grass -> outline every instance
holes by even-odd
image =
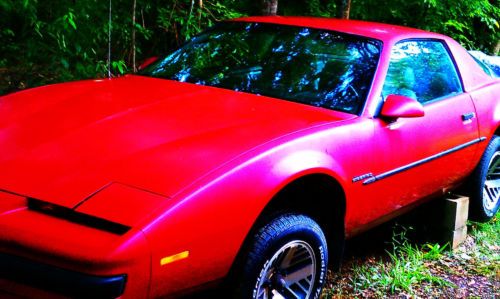
[[[413,231],[410,227],[395,226],[392,230],[392,236],[384,246],[384,252],[351,257],[340,274],[332,274],[327,289],[323,294],[323,298],[354,298],[417,297],[448,297],[465,298],[488,297],[495,298],[499,296],[500,274],[500,220],[497,218],[485,224],[469,222],[469,235],[466,241],[458,250],[452,251],[448,250],[448,246],[437,243],[425,243],[416,244],[407,237],[408,232]]]
[[[365,265],[361,265],[353,269],[354,275],[352,279],[353,288],[355,292],[359,292],[370,289],[377,295],[401,293],[413,294],[414,287],[425,283],[435,284],[441,286],[451,284],[445,280],[432,274],[425,264],[426,260],[434,260],[439,258],[445,248],[437,244],[433,245],[427,244],[424,247],[431,250],[425,250],[410,243],[406,236],[407,229],[403,227],[399,233],[394,233],[392,240],[392,251],[387,251],[388,261],[381,260],[369,266]]]
[[[470,233],[476,244],[472,249],[471,247],[467,253],[470,257],[471,263],[469,263],[475,266],[470,269],[478,274],[492,277],[495,276],[500,280],[500,219],[497,217],[489,223],[477,223],[473,222],[469,223]]]

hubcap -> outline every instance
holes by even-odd
[[[290,298],[305,299],[310,298],[313,291],[316,271],[316,258],[313,250],[310,245],[302,241],[292,241],[281,247],[265,265],[260,274],[261,279],[258,282],[254,299],[275,299]]]
[[[489,164],[483,191],[483,204],[486,210],[490,211],[494,210],[499,200],[500,196],[500,152],[496,152],[491,159]]]

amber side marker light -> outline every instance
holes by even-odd
[[[185,251],[171,256],[165,257],[160,260],[160,265],[162,266],[178,261],[189,257],[189,251]]]

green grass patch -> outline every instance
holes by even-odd
[[[466,256],[461,257],[469,260],[468,266],[470,270],[482,275],[493,277],[500,275],[500,219],[497,217],[487,223],[482,223],[470,222],[468,223],[470,234],[474,240],[475,244],[469,248],[467,248]],[[462,255],[456,254],[460,257]]]
[[[341,273],[332,273],[322,298],[328,299],[335,298],[400,298],[401,296],[429,298],[440,297],[495,298],[499,294],[500,268],[500,221],[498,217],[487,223],[468,222],[468,236],[465,242],[455,251],[449,250],[449,246],[435,243],[412,243],[407,236],[412,229],[399,226],[393,227],[392,238],[388,238],[385,248],[385,254],[370,248],[368,243],[366,252],[354,256],[346,261]]]
[[[353,275],[351,279],[354,292],[361,292],[368,290],[380,296],[387,294],[405,293],[412,295],[416,286],[420,287],[424,284],[428,284],[442,286],[446,285],[451,286],[452,284],[442,278],[436,276],[427,268],[426,261],[430,261],[438,259],[441,257],[446,246],[441,246],[438,244],[426,244],[420,248],[410,243],[406,237],[406,229],[402,228],[400,233],[394,233],[392,240],[392,250],[387,251],[388,261],[380,260],[369,265],[365,264],[353,267]]]

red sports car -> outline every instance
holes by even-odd
[[[500,80],[492,77],[458,43],[446,36],[409,28],[357,21],[293,17],[252,17],[223,22],[199,35],[174,52],[156,60],[137,74],[109,80],[92,80],[53,85],[19,92],[0,98],[0,287],[2,293],[33,297],[144,298],[173,297],[224,281],[234,298],[318,298],[325,280],[327,265],[339,263],[344,240],[429,199],[438,197],[466,183],[471,200],[471,215],[477,220],[489,220],[499,210],[500,176]]]

